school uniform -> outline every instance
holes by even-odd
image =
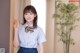
[[[25,28],[29,25],[25,24],[24,25],[20,24],[19,30],[18,34],[20,42],[20,47],[18,51],[18,53],[38,53],[37,48],[39,44],[45,42],[46,40],[44,33],[42,29],[42,27],[41,29],[38,25],[37,28],[35,28],[33,32],[29,32],[31,31],[27,32],[26,33]]]

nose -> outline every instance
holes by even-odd
[[[28,14],[27,17],[30,18],[30,14]]]

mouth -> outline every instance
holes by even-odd
[[[27,20],[31,20],[31,18],[27,18]]]

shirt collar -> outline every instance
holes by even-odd
[[[23,25],[26,27],[29,25],[26,23]],[[32,27],[32,25],[29,26]]]

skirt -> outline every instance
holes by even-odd
[[[17,53],[38,53],[37,48],[28,48],[20,47]]]

